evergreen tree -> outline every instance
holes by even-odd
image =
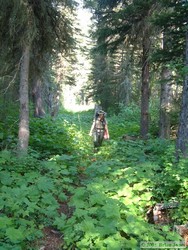
[[[180,157],[182,153],[183,155],[183,156],[187,158],[188,156],[188,73],[186,73],[185,79],[184,81],[182,97],[182,102],[181,109],[179,126],[177,139],[176,146],[177,153],[177,157]],[[188,29],[186,32],[186,68],[188,68]]]
[[[66,2],[62,1],[58,1],[44,0],[40,1],[36,0],[25,0],[9,1],[11,0],[3,1],[1,0],[1,27],[0,36],[2,43],[1,45],[2,57],[9,58],[10,66],[5,68],[2,72],[4,74],[16,66],[21,60],[20,83],[20,112],[19,135],[19,148],[21,152],[27,152],[27,149],[29,137],[29,116],[27,113],[29,109],[28,89],[29,69],[30,59],[34,60],[37,69],[41,68],[44,70],[49,64],[48,59],[54,57],[59,53],[64,52],[69,52],[69,51],[73,44],[72,28],[66,9],[73,9],[74,2],[70,1]],[[36,73],[35,69],[32,73]]]
[[[148,133],[149,127],[149,106],[150,86],[149,82],[150,78],[149,59],[151,47],[151,39],[153,32],[151,24],[149,20],[152,14],[158,6],[156,1],[141,1],[135,0],[131,2],[127,1],[101,1],[99,0],[94,3],[93,1],[86,1],[86,3],[94,9],[97,21],[99,19],[100,23],[98,23],[96,35],[97,35],[100,49],[104,47],[104,43],[111,52],[115,51],[120,44],[126,44],[128,49],[134,52],[137,51],[141,57],[141,66],[140,64],[141,72],[140,76],[142,84],[141,89],[141,120],[140,124],[141,130],[141,137],[146,138]]]
[[[158,49],[157,53],[154,54],[154,58],[158,61],[162,63],[164,68],[166,65],[173,64],[178,76],[175,81],[182,83],[183,79],[183,75],[185,79],[183,86],[182,101],[180,119],[178,132],[178,136],[176,145],[177,151],[177,156],[181,152],[185,156],[187,156],[187,143],[188,137],[186,129],[187,125],[187,75],[183,74],[184,70],[184,62],[186,57],[186,68],[188,63],[187,54],[187,28],[188,22],[187,18],[188,14],[188,5],[187,1],[183,1],[179,0],[178,1],[172,0],[160,0],[163,7],[163,11],[155,16],[154,23],[163,31],[164,37],[164,45],[162,49]],[[169,92],[166,97],[167,99],[171,98]],[[172,81],[172,77],[168,77],[168,81]]]

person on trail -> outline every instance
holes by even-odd
[[[93,136],[94,149],[97,149],[102,145],[103,139],[109,139],[109,134],[107,122],[105,116],[106,113],[102,110],[101,110],[97,112],[96,111],[96,115],[90,130],[89,136]]]

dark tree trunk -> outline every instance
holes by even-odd
[[[182,101],[181,108],[179,125],[177,138],[176,145],[176,152],[177,158],[179,158],[181,154],[186,158],[188,157],[188,75],[186,75],[183,87],[182,97]],[[186,65],[188,68],[188,30],[186,33]]]
[[[170,79],[171,77],[171,72],[169,69],[165,68],[164,68],[162,72],[161,94],[160,99],[160,113],[159,132],[159,137],[165,139],[169,139],[170,137],[170,113],[172,105],[172,84]]]
[[[33,92],[32,93],[34,105],[34,116],[40,118],[44,116],[45,114],[44,107],[43,109],[42,93],[41,79],[39,77],[35,77],[34,82]]]
[[[19,93],[20,97],[20,111],[19,130],[19,137],[18,144],[19,154],[22,155],[27,153],[29,138],[29,105],[28,86],[29,64],[30,58],[30,47],[26,45],[23,49],[22,60],[21,64],[20,77],[20,89]]]
[[[148,58],[150,47],[150,40],[148,35],[147,28],[145,33],[144,31],[143,42],[143,54],[142,73],[142,77],[141,96],[141,113],[140,132],[141,138],[146,139],[148,135],[149,129],[149,99],[150,95],[149,84],[149,63]]]

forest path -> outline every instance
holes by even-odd
[[[103,249],[125,249],[119,247],[128,245],[130,249],[139,249],[139,245],[141,241],[155,241],[176,239],[179,240],[177,235],[165,226],[163,231],[162,227],[157,227],[146,220],[146,214],[149,207],[161,200],[162,194],[165,195],[166,200],[170,200],[172,195],[170,190],[177,190],[176,181],[173,174],[177,172],[177,168],[169,165],[171,152],[171,142],[158,139],[150,139],[146,141],[133,138],[122,138],[121,131],[116,128],[122,124],[113,122],[109,116],[109,122],[111,138],[109,141],[104,141],[103,145],[97,153],[93,152],[92,138],[88,136],[90,125],[89,118],[79,116],[79,128],[84,134],[82,138],[79,142],[79,148],[76,152],[82,159],[77,166],[78,172],[71,195],[67,201],[60,204],[62,213],[66,215],[65,223],[60,229],[48,228],[45,233],[45,248],[41,250],[58,250],[58,246],[64,243],[64,249],[68,249],[72,247],[86,246],[82,249],[95,249],[96,244]],[[178,169],[180,172],[184,170]]]
[[[64,242],[62,232],[60,232],[52,227],[45,227],[43,230],[44,237],[39,241],[43,243],[42,244],[40,243],[38,244],[42,245],[39,250],[56,250],[65,249],[63,248]],[[69,205],[69,201],[64,201],[66,202],[59,202],[60,207],[59,208],[59,213],[62,213],[66,215],[68,219],[69,217],[70,219],[72,212],[73,214],[73,210]],[[90,159],[91,163],[94,162],[96,163],[101,161],[101,156],[100,151],[97,153],[95,153],[92,149],[92,140],[91,142],[91,150],[89,151],[90,153],[87,160]],[[80,166],[79,169],[79,175],[78,177],[80,184],[77,188],[82,187],[83,185],[82,181],[86,180],[85,179],[89,180],[89,178],[87,174],[85,172],[86,168],[82,166]]]

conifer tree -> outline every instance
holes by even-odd
[[[186,73],[186,74],[183,87],[182,97],[182,101],[180,117],[178,133],[176,145],[176,150],[177,158],[181,156],[181,154],[185,157],[187,158],[188,156],[188,73]],[[188,28],[187,26],[186,37],[186,54],[185,52],[186,60],[186,68],[188,68]]]
[[[121,44],[126,44],[128,49],[133,51],[137,50],[140,55],[141,53],[141,64],[140,66],[141,70],[140,77],[142,82],[141,93],[141,118],[140,125],[141,129],[140,133],[143,138],[146,138],[148,133],[149,127],[149,108],[150,86],[149,82],[150,80],[149,55],[150,56],[152,30],[150,21],[150,17],[157,7],[155,0],[147,1],[141,1],[135,0],[131,2],[127,1],[112,1],[108,0],[104,1],[86,1],[86,3],[91,6],[94,10],[97,17],[100,17],[100,25],[98,25],[96,33],[99,41],[103,42],[99,45],[102,47],[104,42],[109,50],[113,51]]]
[[[31,59],[38,62],[37,68],[43,68],[44,71],[50,62],[45,59],[54,57],[59,53],[64,52],[64,53],[69,51],[73,44],[72,27],[66,11],[61,12],[61,9],[72,9],[74,5],[74,1],[69,1],[67,2],[58,0],[54,1],[48,0],[19,0],[13,1],[9,0],[5,1],[0,0],[1,7],[1,26],[0,37],[2,42],[1,45],[1,53],[5,58],[9,58],[12,68],[20,62],[21,62],[20,73],[20,111],[19,134],[19,151],[23,153],[27,152],[29,137],[29,116],[28,112],[29,108],[28,86],[29,74],[29,66]],[[1,73],[5,74],[5,70]]]
[[[188,134],[187,129],[188,124],[187,115],[188,110],[187,86],[187,71],[184,70],[188,64],[188,41],[187,32],[188,18],[187,20],[188,12],[188,5],[187,1],[161,0],[160,2],[163,7],[163,11],[155,16],[154,23],[162,30],[165,36],[165,46],[157,51],[157,56],[155,53],[155,58],[159,61],[164,65],[163,68],[167,64],[174,64],[174,68],[177,69],[179,79],[175,80],[180,82],[183,80],[182,75],[184,75],[184,79],[180,117],[178,133],[178,136],[176,144],[177,153],[177,157],[182,153],[186,157],[188,156],[187,149]],[[168,92],[167,99],[171,98]],[[184,63],[186,60],[186,65],[184,68]],[[185,72],[186,74],[182,74],[179,72]],[[168,76],[168,81],[171,80]]]

